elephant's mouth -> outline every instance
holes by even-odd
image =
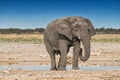
[[[74,36],[72,39],[73,42],[77,41],[80,42],[81,38],[81,37]]]

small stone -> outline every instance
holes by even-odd
[[[9,72],[10,74],[9,70],[3,70],[3,72],[8,74]]]

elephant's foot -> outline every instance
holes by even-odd
[[[60,67],[59,66],[58,70],[66,70],[66,68]]]
[[[78,68],[80,67],[74,67],[71,69],[76,70],[80,69]]]
[[[57,68],[55,67],[51,67],[50,70],[57,70]]]

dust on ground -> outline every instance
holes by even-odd
[[[4,70],[0,70],[0,80],[54,80],[52,79],[59,80],[97,80],[119,80],[120,78],[120,70],[81,70],[83,69],[77,70],[58,71],[42,70],[32,70],[14,69],[6,69]],[[44,44],[40,44],[20,43],[0,43],[0,66],[2,65],[6,66],[13,65],[22,65],[29,66],[40,65],[38,66],[45,65],[50,66],[50,59],[48,54],[45,48]],[[89,60],[85,62],[83,62],[79,60],[79,67],[84,66],[120,66],[120,43],[110,42],[92,42],[91,47],[91,56]],[[72,62],[72,48],[71,48],[68,54],[67,59],[67,66],[71,66]],[[57,57],[56,61],[58,61],[59,56],[55,56]]]

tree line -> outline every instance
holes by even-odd
[[[100,28],[96,28],[96,33],[99,34],[120,34],[120,28],[118,29],[110,28],[106,28],[102,27]]]
[[[0,34],[31,34],[42,33],[43,34],[45,30],[44,28],[40,28],[30,29],[25,29],[13,28],[10,28],[6,29],[0,29]]]
[[[45,30],[44,28],[40,28],[30,29],[25,29],[13,28],[10,28],[6,29],[0,29],[0,34],[33,34],[42,33],[43,34]],[[110,28],[106,28],[102,27],[100,28],[96,28],[96,33],[99,34],[120,34],[120,28],[118,29]]]

